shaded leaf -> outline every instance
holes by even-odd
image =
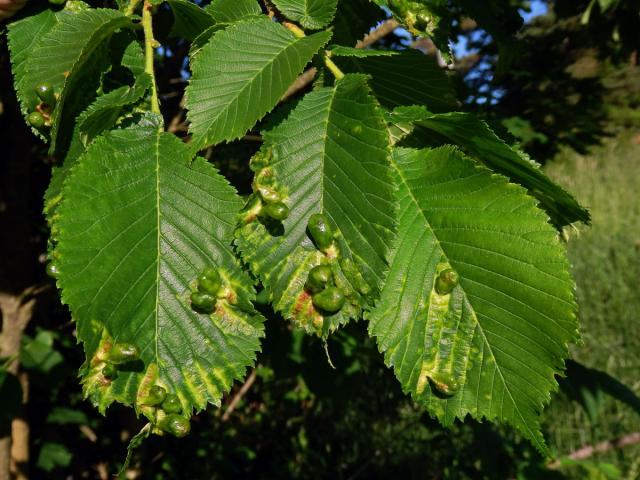
[[[174,22],[170,34],[175,37],[182,38],[188,41],[192,41],[203,32],[216,23],[215,19],[204,9],[200,7],[191,1],[187,0],[166,0],[172,10],[174,15]]]
[[[394,107],[402,105],[424,105],[432,112],[442,112],[454,110],[457,106],[456,96],[449,79],[443,69],[439,67],[435,59],[415,50],[406,50],[397,55],[387,56],[369,56],[365,58],[349,58],[337,59],[338,64],[346,71],[355,72],[361,72],[372,76],[371,86],[376,96],[383,105],[389,107]]]

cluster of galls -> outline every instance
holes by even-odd
[[[182,405],[178,396],[167,392],[162,386],[156,385],[150,387],[145,398],[141,402],[143,406],[155,407],[157,410],[156,415],[160,417],[157,423],[157,427],[161,430],[177,437],[184,437],[189,433],[191,428],[189,420],[182,415],[183,410]]]
[[[407,0],[388,0],[388,5],[393,14],[400,18],[407,26],[411,32],[415,34],[420,33],[429,33],[436,25],[434,14],[431,9],[422,2]]]
[[[281,222],[288,218],[290,212],[288,206],[284,203],[282,195],[276,190],[273,176],[273,172],[269,164],[271,157],[271,152],[268,148],[266,151],[261,151],[252,157],[250,164],[251,169],[256,173],[252,185],[254,193],[252,200],[244,210],[246,214],[245,221],[248,223],[259,217],[264,221],[269,222]]]
[[[222,283],[222,279],[218,270],[212,267],[206,267],[198,277],[197,282],[197,291],[193,292],[190,298],[192,307],[199,312],[209,314],[213,312],[218,298],[225,298],[225,289]]]
[[[155,385],[149,388],[147,394],[140,404],[145,406],[154,407],[158,410],[155,415],[160,417],[157,424],[159,429],[178,437],[182,437],[188,434],[190,430],[190,421],[182,415],[182,405],[177,395],[168,393],[162,386]],[[102,369],[102,375],[108,380],[114,380],[118,375],[118,371],[121,366],[128,363],[140,360],[140,353],[138,348],[134,344],[122,342],[113,344],[110,349],[104,366]],[[162,414],[158,415],[161,410]]]
[[[109,380],[113,380],[117,378],[118,374],[118,370],[121,365],[139,360],[140,353],[138,348],[134,345],[130,343],[122,343],[114,343],[109,350],[107,359],[105,365],[102,370],[102,373],[105,378]]]
[[[333,278],[333,271],[329,265],[319,265],[312,268],[308,275],[307,281],[304,288],[311,293],[313,305],[318,309],[329,314],[334,314],[341,310],[345,302],[345,297],[342,291],[334,285]],[[307,227],[309,234],[317,247],[325,254],[334,248],[334,239],[333,232],[325,215],[321,214],[312,214],[309,219]]]
[[[51,114],[55,106],[58,96],[55,92],[53,86],[47,82],[36,85],[35,90],[36,94],[40,100],[34,111],[30,112],[27,117],[28,123],[33,127],[39,130],[51,127]]]

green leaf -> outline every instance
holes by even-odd
[[[72,453],[62,444],[53,442],[47,442],[43,444],[38,456],[37,463],[37,467],[48,472],[50,472],[57,467],[65,467],[69,465],[73,457]]]
[[[538,199],[542,208],[549,214],[553,223],[559,227],[577,221],[589,223],[590,217],[588,211],[577,202],[574,197],[550,179],[546,175],[526,154],[509,146],[493,132],[486,123],[471,114],[456,112],[434,115],[424,111],[424,118],[414,123],[420,127],[444,137],[446,143],[451,142],[459,146],[493,170],[506,176],[528,189],[530,193]],[[424,131],[415,133],[419,137]]]
[[[337,45],[333,45],[335,46],[330,46],[329,51],[332,56],[343,57],[356,57],[385,56],[391,56],[398,55],[401,53],[399,51],[387,50],[380,50],[348,47]]]
[[[76,123],[78,124],[82,142],[86,146],[96,137],[102,132],[111,128],[115,125],[118,119],[127,108],[139,102],[144,96],[151,85],[151,79],[149,75],[142,73],[137,79],[133,87],[125,86],[121,87],[97,98],[87,109],[78,116]]]
[[[452,146],[431,150],[396,149],[394,153],[395,175],[400,212],[399,232],[390,257],[390,269],[380,300],[369,317],[371,334],[376,336],[388,366],[392,366],[403,388],[446,425],[469,414],[478,419],[500,420],[515,426],[543,453],[549,453],[539,430],[539,413],[557,386],[554,376],[563,370],[563,361],[568,355],[567,343],[578,340],[573,284],[565,251],[545,216],[525,190],[467,159]],[[451,267],[459,274],[459,285],[448,294],[439,294],[434,285],[439,272]],[[437,381],[443,379],[459,386],[458,392],[446,399],[437,390]]]
[[[120,62],[122,66],[128,68],[136,78],[145,73],[144,58],[144,53],[140,44],[136,40],[132,40],[127,46],[124,51]]]
[[[257,0],[212,0],[212,2],[204,8],[218,23],[232,23],[249,18],[257,16],[262,14],[262,10]]]
[[[26,68],[27,62],[34,49],[40,42],[45,34],[50,31],[57,22],[57,17],[69,13],[64,11],[57,14],[48,9],[39,13],[11,23],[8,27],[8,43],[11,56],[12,68],[14,79],[14,87],[20,102],[21,110],[24,116],[33,111],[38,101],[34,88],[37,81],[28,74]],[[36,129],[32,128],[35,134],[45,139]]]
[[[154,422],[156,414],[140,404],[150,386],[156,384],[179,396],[185,413],[204,408],[208,402],[219,404],[221,397],[254,361],[263,333],[263,319],[253,308],[254,292],[252,282],[236,260],[231,245],[237,212],[243,202],[211,164],[200,158],[190,162],[189,148],[172,134],[158,132],[157,127],[133,127],[109,132],[95,141],[78,161],[64,185],[61,203],[57,209],[59,234],[55,254],[60,273],[58,284],[77,324],[78,339],[84,344],[87,360],[81,370],[84,392],[103,411],[113,400],[135,407]],[[209,315],[196,312],[190,305],[190,294],[196,289],[196,277],[207,265],[217,268],[224,281],[224,296],[217,300],[215,312]],[[133,343],[140,350],[140,360],[120,370],[116,379],[110,382],[101,374],[113,342]]]
[[[208,12],[191,1],[187,0],[166,0],[173,12],[174,16],[174,22],[170,34],[175,37],[182,38],[188,41],[192,41],[205,30],[216,23],[214,19]]]
[[[84,425],[89,422],[87,415],[81,411],[73,409],[61,407],[55,407],[47,417],[46,421],[47,423],[63,425],[72,424]]]
[[[47,373],[64,361],[62,355],[53,346],[53,336],[51,332],[47,331],[41,331],[33,339],[26,335],[23,336],[20,354],[20,358],[22,366],[28,369],[36,370],[43,373]]]
[[[186,90],[186,101],[194,149],[200,149],[210,145],[239,138],[268,112],[272,109],[311,58],[329,40],[330,32],[322,32],[302,38],[297,38],[284,27],[267,19],[259,21],[235,24],[215,34],[210,41],[196,56],[193,65],[193,75]]]
[[[28,77],[33,83],[31,88],[40,82],[48,82],[61,92],[52,115],[51,142],[51,152],[57,153],[66,148],[76,115],[89,104],[97,87],[101,71],[107,68],[107,39],[118,29],[131,26],[131,20],[118,11],[109,9],[91,9],[77,13],[59,16],[59,21],[42,39],[38,47],[31,52],[26,65]],[[58,139],[60,133],[63,137]]]
[[[385,259],[395,226],[393,191],[390,174],[388,136],[380,109],[368,89],[365,76],[348,74],[332,88],[319,88],[305,96],[285,121],[271,131],[264,133],[268,164],[258,172],[258,178],[270,174],[274,182],[272,187],[283,194],[283,200],[290,210],[290,216],[282,222],[282,228],[271,229],[249,213],[242,218],[248,222],[237,231],[237,244],[245,261],[268,289],[276,309],[309,332],[326,335],[351,318],[357,318],[379,289],[387,267]],[[338,314],[324,317],[313,308],[309,293],[303,290],[310,269],[322,262],[329,263],[334,270],[336,282],[346,295],[347,303]],[[309,218],[314,212],[327,215],[333,229],[339,231],[336,240],[338,252],[321,253],[313,244],[306,231]],[[369,294],[357,291],[350,275],[344,272],[338,259],[351,258],[372,290]]]
[[[277,9],[289,19],[299,23],[305,28],[315,30],[322,28],[331,22],[336,12],[337,4],[338,0],[272,0]]]
[[[443,69],[439,67],[435,59],[416,50],[407,50],[398,55],[386,56],[369,56],[365,58],[353,58],[338,59],[338,65],[346,71],[355,72],[361,72],[372,76],[371,86],[378,99],[384,106],[393,107],[404,105],[425,105],[430,111],[437,112],[451,111],[457,108],[456,96],[449,79]]]

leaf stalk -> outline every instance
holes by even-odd
[[[325,65],[337,80],[342,79],[345,75],[340,69],[330,58],[330,54],[326,50],[323,54],[323,60]],[[288,29],[298,38],[302,38],[306,36],[304,32],[301,28],[294,24],[290,22],[283,22],[283,25]]]
[[[150,2],[146,0],[144,2],[142,17],[142,23],[145,40],[145,72],[149,74],[152,78],[151,89],[151,109],[153,113],[161,114],[160,106],[154,68],[154,48],[158,47],[158,43],[154,38],[152,24],[152,16],[151,12],[152,6]]]

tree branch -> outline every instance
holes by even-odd
[[[394,30],[400,26],[399,22],[393,19],[385,21],[374,30],[368,34],[360,41],[358,41],[355,48],[366,48],[372,45],[391,33]]]
[[[613,440],[605,441],[592,445],[586,445],[567,455],[564,457],[573,460],[582,460],[590,457],[595,454],[604,452],[637,444],[640,444],[640,432],[636,432],[623,436]],[[548,469],[556,469],[560,468],[562,464],[561,459],[558,459],[548,465]]]
[[[256,369],[253,370],[243,385],[230,402],[228,407],[222,417],[222,421],[224,422],[228,421],[231,415],[244,395],[247,393],[255,381],[256,379]]]

